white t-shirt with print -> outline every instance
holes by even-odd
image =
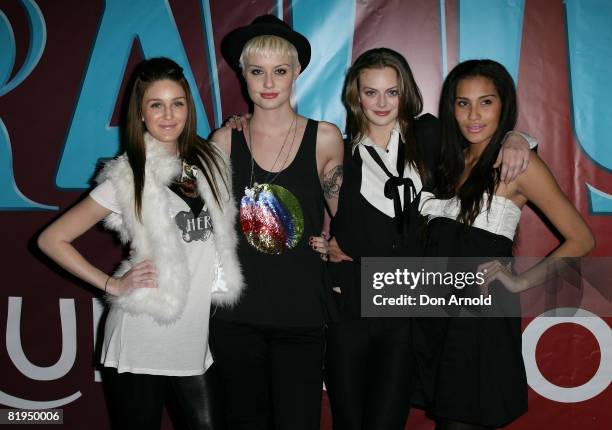
[[[215,249],[212,239],[213,230],[206,204],[198,217],[194,217],[188,205],[167,187],[164,192],[168,193],[170,202],[169,215],[175,220],[176,232],[185,248],[190,274],[191,284],[183,313],[175,323],[168,325],[161,325],[148,315],[133,316],[112,305],[106,321],[101,358],[103,366],[117,368],[118,372],[128,372],[140,374],[179,376],[190,376],[204,373],[213,362],[208,345],[208,327],[211,298],[211,288],[214,278]],[[111,182],[105,181],[91,191],[90,196],[99,204],[116,213],[121,212],[116,200],[114,187]]]

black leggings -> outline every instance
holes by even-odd
[[[323,327],[290,327],[264,326],[229,322],[214,317],[210,322],[211,332],[210,343],[219,373],[219,380],[224,396],[225,413],[229,430],[319,430],[322,388],[322,369],[324,332]]]
[[[435,430],[492,430],[492,428],[490,427],[483,426],[465,423],[449,420],[444,419],[436,420],[436,425]]]
[[[167,376],[127,373],[118,373],[114,368],[105,368],[103,372],[105,390],[113,429],[117,430],[124,429],[149,429],[156,430],[160,428],[163,405],[168,402],[169,410],[176,428],[191,430],[211,430],[221,428],[219,421],[218,407],[215,403],[214,384],[214,365],[205,374],[193,376]]]
[[[414,370],[411,331],[409,326],[398,321],[390,322],[383,319],[361,319],[344,321],[329,325],[327,336],[326,369],[326,381],[332,412],[334,430],[403,430],[409,413],[411,397],[414,387]]]

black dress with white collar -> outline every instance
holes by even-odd
[[[406,165],[400,175],[401,166],[396,166],[403,144],[399,135],[398,143],[390,141],[389,153],[364,141],[355,147],[345,146],[343,183],[340,192],[338,210],[332,224],[332,232],[342,250],[353,258],[353,262],[329,264],[335,286],[341,287],[342,293],[340,297],[342,318],[354,319],[360,317],[360,257],[411,256],[422,255],[423,243],[419,236],[422,231],[422,218],[418,212],[419,193],[424,185],[416,170]],[[438,163],[440,152],[440,132],[438,118],[426,113],[414,121],[414,136],[426,166],[432,172]]]

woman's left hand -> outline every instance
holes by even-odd
[[[477,271],[485,274],[485,282],[479,286],[481,294],[488,296],[490,295],[489,286],[495,279],[502,283],[507,290],[513,293],[519,293],[526,290],[528,287],[525,280],[520,276],[516,275],[511,271],[509,266],[504,265],[496,259],[479,265]]]
[[[249,113],[243,115],[239,115],[235,114],[231,116],[225,121],[224,126],[228,128],[235,129],[241,131],[248,127],[248,120],[253,116]]]
[[[529,163],[530,153],[530,149],[529,144],[525,138],[519,133],[512,131],[507,134],[493,168],[501,167],[500,180],[507,184],[513,181],[522,173],[526,170]]]

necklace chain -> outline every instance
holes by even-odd
[[[274,161],[270,171],[269,171],[264,179],[263,183],[273,183],[283,170],[291,152],[297,131],[297,115],[294,116],[280,149]],[[249,141],[248,144],[251,157],[251,168],[249,188],[251,190],[258,186],[257,182],[253,183],[254,173],[254,166],[253,143],[250,120],[248,126]],[[290,146],[283,162],[280,166],[279,172],[273,172],[283,150],[286,146],[290,134],[292,129],[294,130]],[[274,177],[270,178],[274,173]]]

